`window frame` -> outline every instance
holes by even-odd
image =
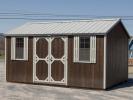
[[[79,38],[79,49],[78,47],[79,51],[78,53],[79,53],[78,55],[80,55],[80,50],[81,49],[90,49],[90,40],[90,36],[80,36]],[[90,50],[89,51],[89,60],[80,60],[80,58],[79,56],[78,62],[89,63],[90,63],[90,52],[91,54]],[[85,39],[85,38],[89,38],[89,42],[88,40],[89,44],[89,47],[87,48],[85,46],[86,43],[84,42],[86,42]],[[81,45],[81,38],[82,38],[84,39],[83,46],[84,44],[83,48],[80,47]]]
[[[28,37],[11,37],[11,60],[28,60]],[[24,38],[23,43],[24,41],[23,46],[24,44],[23,49],[23,58],[16,58],[16,39],[19,38],[23,38],[23,40]]]
[[[25,54],[24,47],[24,40],[26,40],[22,37],[19,37],[15,38],[15,59],[18,60],[23,60],[24,58],[24,52]],[[23,40],[23,58],[17,58],[16,55],[17,51],[16,53],[17,49],[17,45],[16,47],[17,41],[18,38],[22,38]]]
[[[87,35],[89,36],[84,35],[82,36],[74,36],[74,43],[73,56],[73,62],[76,63],[96,63],[96,58],[97,60],[96,55],[96,36],[91,36]],[[90,37],[90,57],[89,61],[85,60],[79,60],[79,51],[80,47],[79,49],[80,41],[80,37]]]

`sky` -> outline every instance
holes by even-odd
[[[22,19],[15,19],[16,18],[24,18],[43,19],[58,18],[56,19],[67,18],[72,18],[69,16],[70,17],[66,16],[66,15],[76,15],[75,19],[78,18],[87,18],[97,16],[131,16],[132,20],[122,20],[130,35],[133,35],[133,0],[0,0],[0,33],[4,33],[27,22],[36,21],[46,21],[44,20],[40,20]],[[7,14],[3,15],[3,13],[21,13],[15,15]],[[44,15],[22,15],[26,13],[27,14],[46,14]],[[58,16],[60,15],[65,15],[65,16]],[[11,18],[15,18],[13,19],[9,19]]]

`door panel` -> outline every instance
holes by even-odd
[[[64,78],[64,64],[60,61],[54,61],[51,65],[51,78],[52,76],[53,80],[58,81],[62,81]]]
[[[67,38],[65,37],[58,37],[56,38],[52,38],[51,41],[51,51],[50,55],[51,53],[50,58],[51,59],[50,61],[51,65],[50,63],[51,69],[51,77],[50,75],[51,82],[56,83],[66,83],[67,81]]]
[[[49,57],[49,54],[48,49],[49,51],[48,45],[49,41],[48,38],[42,38],[36,37],[35,39],[34,37],[33,43],[34,41],[33,50],[34,50],[33,53],[33,81],[36,82],[49,82],[49,74],[48,76],[49,72],[49,59],[48,61]]]
[[[36,43],[36,53],[39,58],[45,58],[48,54],[48,41],[44,38],[39,38]]]
[[[54,40],[52,40],[51,47],[51,53],[54,58],[61,58],[64,54],[64,41],[60,38],[54,38]]]
[[[67,37],[45,37],[41,38],[37,37],[39,38],[34,38],[34,47],[33,70],[33,78],[34,82],[39,82],[46,83],[46,82],[50,84],[67,84],[67,41]]]
[[[46,79],[48,76],[48,65],[45,61],[41,60],[39,60],[36,64],[36,75],[39,80],[46,80]]]

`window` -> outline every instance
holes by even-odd
[[[11,60],[28,60],[28,37],[12,37],[11,40]]]
[[[90,37],[80,37],[79,40],[79,61],[90,61]]]
[[[74,39],[74,54],[73,52],[74,56],[74,62],[78,62],[89,63],[96,63],[96,36],[84,36],[78,37],[80,36],[75,36]]]
[[[24,38],[16,38],[16,43],[15,47],[16,45],[15,49],[16,53],[15,51],[15,58],[18,59],[23,59],[24,57]]]

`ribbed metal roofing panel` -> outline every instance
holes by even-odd
[[[96,19],[98,20],[85,20],[69,21],[52,22],[35,22],[27,23],[21,26],[6,33],[6,35],[23,35],[21,34],[28,35],[36,35],[40,34],[39,35],[43,34],[50,35],[58,34],[61,35],[66,34],[64,35],[71,34],[84,34],[88,33],[93,34],[105,34],[120,20],[118,19],[98,19],[100,20]]]

